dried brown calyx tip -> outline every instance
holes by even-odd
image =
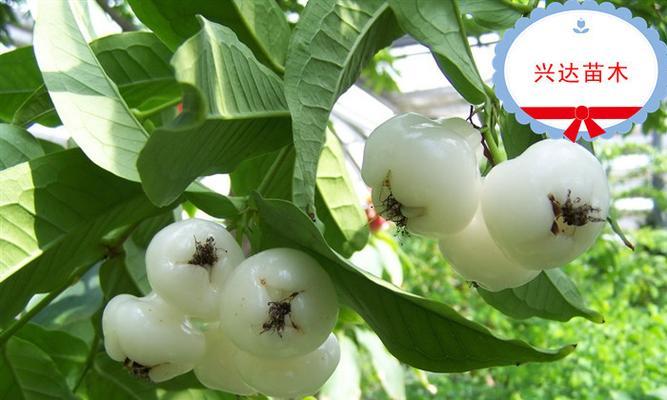
[[[290,325],[296,330],[301,330],[290,317],[291,312],[291,303],[294,298],[299,295],[302,291],[298,291],[291,294],[285,298],[279,301],[275,301],[268,302],[269,309],[268,312],[268,318],[262,326],[263,329],[260,334],[270,331],[275,331],[281,338],[286,326],[286,318],[290,318]]]
[[[132,375],[137,378],[145,380],[150,380],[149,373],[152,367],[145,366],[134,361],[128,358],[126,358],[123,363],[124,368]]]
[[[397,227],[399,234],[407,234],[406,225],[407,227],[407,217],[403,215],[401,210],[402,204],[395,198],[391,189],[390,179],[388,174],[384,181],[382,186],[383,192],[380,196],[382,207],[379,211],[380,215],[388,221],[393,222]],[[388,195],[383,196],[386,189]]]
[[[200,242],[195,237],[195,251],[188,263],[193,265],[197,265],[201,266],[205,268],[210,268],[218,261],[217,250],[215,246],[215,240],[213,236],[208,236],[204,242]]]
[[[577,197],[573,201],[571,195],[571,190],[569,190],[564,204],[557,200],[554,194],[549,193],[548,198],[551,203],[553,212],[554,218],[551,228],[551,232],[555,235],[564,234],[572,236],[576,227],[585,225],[589,222],[604,222],[605,220],[599,217],[600,208],[593,207],[587,203],[582,203],[581,198]]]

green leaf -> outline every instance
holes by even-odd
[[[515,25],[516,20],[522,17],[522,13],[515,8],[507,4],[507,1],[499,0],[465,0],[460,2],[460,12],[463,14],[470,14],[475,23],[485,28],[492,30],[501,30],[510,28]]]
[[[100,285],[104,294],[104,301],[105,303],[117,295],[122,294],[129,294],[137,296],[143,295],[142,291],[130,272],[126,263],[126,254],[123,252],[106,260],[102,265],[99,272]]]
[[[104,353],[99,353],[96,358],[90,371],[85,378],[85,387],[88,399],[121,400],[158,400],[155,386],[149,382],[132,377],[121,363],[116,362],[112,360]]]
[[[0,105],[0,120],[11,122],[16,111],[23,103],[42,83],[42,78],[38,67],[34,61],[33,50],[31,46],[17,49],[0,55]]]
[[[61,145],[60,144],[43,139],[37,139],[41,146],[45,154],[49,154],[51,153],[65,150],[65,148]]]
[[[367,218],[360,206],[360,201],[358,197],[348,174],[342,147],[335,135],[329,130],[327,130],[325,143],[319,161],[317,172],[317,185],[318,197],[321,201],[323,206],[318,205],[320,216],[325,225],[325,237],[330,245],[343,256],[348,257],[365,246],[369,238],[369,232]]]
[[[38,140],[29,133],[23,129],[12,125],[4,124],[0,123],[0,171],[13,166],[37,157],[44,155],[44,151]]]
[[[400,360],[417,368],[441,372],[457,372],[493,366],[518,364],[526,362],[542,362],[560,360],[575,349],[572,345],[555,350],[539,350],[519,340],[506,340],[495,336],[486,328],[464,318],[447,305],[402,291],[388,283],[360,271],[329,248],[321,234],[306,214],[291,203],[281,200],[265,200],[256,195],[254,199],[259,212],[263,248],[283,246],[301,249],[316,257],[334,282],[341,302],[357,311],[378,335],[391,353]]]
[[[100,352],[95,358],[92,368],[85,378],[83,391],[85,391],[86,397],[92,400],[102,399],[121,400],[133,399],[138,400],[161,400],[165,399],[180,400],[228,399],[233,400],[236,396],[220,392],[205,389],[198,381],[193,373],[182,375],[168,381],[156,384],[134,377],[123,367],[122,363],[111,360],[104,352]]]
[[[144,112],[180,101],[181,89],[174,77],[174,73],[169,63],[172,53],[151,32],[126,32],[119,34],[109,35],[91,42],[90,47],[104,70],[114,82],[128,107]],[[14,115],[13,124],[27,126],[35,122],[45,125],[54,126],[61,124],[45,86],[41,85],[21,106]],[[37,69],[37,60],[32,59]]]
[[[207,21],[201,18],[202,30],[182,45],[175,54],[172,63],[176,70],[177,79],[185,84],[186,89],[191,85],[198,88],[204,98],[199,97],[194,88],[189,88],[183,103],[184,112],[172,123],[154,131],[139,158],[138,165],[144,189],[151,200],[160,205],[168,204],[178,197],[193,180],[199,176],[232,171],[242,160],[283,147],[289,140],[291,121],[282,92],[282,82],[275,74],[256,60],[250,50],[237,39],[235,34],[227,28]]]
[[[43,75],[46,86],[53,102],[64,125],[77,143],[91,160],[103,168],[121,177],[137,181],[139,176],[135,166],[137,157],[147,138],[148,134],[134,116],[120,94],[118,88],[105,72],[92,51],[83,32],[85,21],[76,0],[37,2],[34,36],[35,55]]]
[[[4,322],[18,313],[32,294],[49,291],[63,284],[75,268],[91,265],[104,257],[107,252],[103,240],[108,233],[118,228],[138,222],[145,218],[164,211],[153,206],[141,191],[140,185],[118,178],[91,163],[78,148],[53,153],[15,166],[0,172],[0,187],[4,188],[0,202],[0,264],[0,321]]]
[[[207,188],[202,184],[194,182],[184,194],[184,198],[201,210],[214,217],[224,219],[234,217],[238,215],[243,205],[241,201],[220,194]]]
[[[20,106],[16,111],[11,122],[16,125],[27,127],[34,123],[38,123],[47,126],[53,127],[63,125],[55,109],[45,85],[42,83]],[[36,66],[36,60],[33,59]]]
[[[388,0],[402,28],[417,40],[429,47],[434,54],[441,70],[458,92],[470,103],[477,104],[483,103],[486,97],[483,82],[480,76],[471,53],[463,26],[457,1],[425,0],[414,1]]]
[[[524,319],[536,316],[543,318],[560,321],[567,321],[576,316],[580,316],[597,323],[604,323],[604,317],[598,313],[586,307],[584,301],[573,282],[559,269],[544,270],[532,281],[522,286],[497,292],[491,292],[478,287],[478,291],[485,301],[508,316],[519,319]]]
[[[83,275],[74,285],[70,286],[56,297],[51,303],[30,320],[48,330],[59,330],[81,339],[88,344],[92,342],[95,332],[95,328],[92,318],[103,304],[103,296],[100,288],[98,275],[99,269],[96,265]],[[42,295],[38,295],[33,297],[27,308],[37,300],[41,299]]]
[[[406,399],[404,372],[398,360],[388,353],[381,340],[373,333],[367,330],[359,329],[355,329],[355,336],[360,345],[370,354],[372,363],[375,371],[380,382],[390,399],[395,400],[402,400]]]
[[[64,377],[48,354],[35,345],[26,340],[13,336],[1,350],[2,356],[0,364],[0,393],[3,398],[15,400],[68,399],[75,400],[74,396],[68,388]]]
[[[294,147],[291,145],[277,151],[246,160],[239,165],[230,175],[232,193],[237,196],[247,196],[260,186],[269,171],[274,168],[271,179],[265,183],[262,191],[264,197],[271,198],[276,198],[288,200],[291,198],[291,182],[294,163]],[[273,166],[279,156],[281,159],[278,165]]]
[[[325,131],[331,110],[338,97],[356,81],[362,68],[378,50],[387,46],[401,34],[391,11],[385,0],[311,0],[307,4],[292,36],[288,52],[285,77],[285,92],[293,120],[293,131],[296,156],[292,188],[294,203],[312,213],[316,187],[316,175],[320,153],[325,142]]]
[[[159,36],[173,51],[187,39],[196,34],[200,28],[195,16],[200,15],[211,21],[228,27],[238,35],[240,41],[250,48],[261,62],[280,72],[283,68],[289,37],[291,33],[285,17],[278,4],[272,0],[225,0],[214,2],[207,0],[129,0],[130,5],[139,19]]]
[[[181,95],[181,89],[175,78],[170,62],[173,53],[151,32],[126,32],[120,34],[110,35],[91,42],[90,46],[104,70],[117,86],[121,95],[129,107],[143,112],[170,104],[180,103]]]
[[[340,348],[340,361],[334,373],[321,390],[319,397],[322,400],[357,400],[361,398],[361,386],[360,388],[361,375],[358,352],[356,344],[348,337],[343,334],[338,334],[337,337]]]
[[[500,130],[503,146],[509,160],[516,157],[523,153],[528,147],[544,138],[544,136],[535,133],[531,130],[530,125],[525,125],[521,124],[516,120],[514,115],[508,113],[503,110],[500,117]]]
[[[35,324],[27,324],[15,335],[18,337],[31,343],[37,347],[51,358],[60,372],[66,379],[69,388],[73,388],[82,372],[88,351],[86,343],[80,339],[61,331],[53,330],[49,331]]]

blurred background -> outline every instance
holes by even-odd
[[[396,235],[388,225],[375,221],[370,244],[351,258],[355,264],[411,292],[449,304],[466,317],[486,325],[502,336],[519,337],[539,346],[549,347],[578,342],[576,353],[559,362],[487,369],[461,374],[433,374],[402,365],[387,352],[375,334],[350,310],[343,309],[337,331],[342,347],[342,360],[337,371],[318,397],[322,399],[417,399],[426,398],[527,399],[667,399],[667,193],[664,186],[667,175],[667,154],[664,143],[667,130],[667,103],[627,135],[596,141],[594,150],[607,170],[613,197],[612,213],[636,248],[633,253],[608,228],[591,250],[564,269],[577,284],[589,306],[603,314],[606,323],[599,325],[578,317],[564,324],[532,318],[521,321],[508,318],[485,303],[474,288],[451,270],[438,251],[436,242],[422,237]],[[365,139],[376,126],[396,113],[414,111],[432,117],[468,117],[469,106],[442,75],[428,49],[406,36],[376,55],[359,80],[336,104],[332,116],[333,128],[345,151],[349,172],[355,183],[361,204],[366,206],[369,192],[359,176]],[[89,272],[90,277],[68,290],[34,320],[47,328],[64,328],[85,340],[90,333],[89,318],[102,300],[96,271]],[[31,2],[27,0],[0,0],[0,53],[32,43]],[[143,28],[124,0],[92,0],[86,3],[97,36]],[[491,81],[495,45],[503,33],[490,30],[466,20],[474,57],[484,80]],[[665,41],[667,5],[664,1],[620,0],[612,2],[627,7],[657,28]],[[38,137],[68,145],[69,137],[65,129],[34,125],[29,130]],[[278,0],[290,24],[297,22],[306,0]],[[205,184],[224,194],[229,192],[229,179],[224,174],[204,178]],[[6,77],[0,76],[0,102],[2,98]]]

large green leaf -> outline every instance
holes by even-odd
[[[385,0],[311,0],[307,4],[292,36],[288,52],[285,77],[285,92],[293,120],[293,131],[296,156],[292,189],[294,203],[312,213],[316,187],[316,173],[321,150],[325,140],[325,131],[331,110],[338,97],[356,81],[361,69],[378,50],[388,45],[401,34],[391,11]]]
[[[237,39],[236,35],[230,29],[199,18],[203,29],[178,49],[172,61],[178,80],[199,89],[204,98],[198,97],[196,91],[190,91],[184,101],[184,111],[173,123],[155,130],[139,158],[138,165],[144,189],[154,203],[160,205],[168,204],[178,197],[193,180],[199,176],[232,171],[242,160],[283,147],[289,140],[291,121],[283,95],[282,82],[275,74],[255,59],[251,51]]]
[[[174,72],[170,64],[170,60],[173,54],[152,32],[126,32],[119,34],[107,36],[91,42],[90,46],[104,70],[117,86],[123,98],[129,107],[144,112],[180,101],[181,95],[181,89],[175,79]]]
[[[47,353],[34,344],[21,338],[12,337],[4,347],[0,348],[2,358],[0,358],[0,395],[4,399],[13,400],[76,399],[68,388],[64,377]]]
[[[30,321],[39,325],[46,329],[63,331],[82,340],[90,345],[94,339],[95,331],[94,319],[92,318],[99,309],[103,303],[103,297],[99,282],[99,269],[97,263],[82,276],[78,277],[78,281],[63,291],[34,317]],[[30,308],[42,295],[33,297],[29,304]]]
[[[0,321],[4,322],[18,313],[32,294],[49,291],[63,284],[75,268],[87,266],[104,257],[107,252],[102,240],[106,234],[117,228],[131,224],[162,211],[151,204],[142,192],[140,185],[118,178],[91,163],[78,148],[52,153],[15,166],[0,172],[0,185],[2,192],[0,199],[0,261]]]
[[[36,3],[36,20],[34,34],[35,55],[43,75],[44,81],[60,118],[70,134],[90,159],[103,168],[121,177],[137,181],[139,177],[136,167],[136,159],[147,138],[148,134],[134,116],[120,94],[118,88],[105,72],[89,46],[85,34],[85,18],[76,0],[63,0],[61,1],[41,1]]]
[[[184,195],[184,198],[199,209],[214,217],[224,219],[234,217],[238,215],[244,204],[242,199],[228,197],[213,191],[201,184],[196,182],[192,185],[190,185]]]
[[[203,0],[129,0],[130,5],[139,19],[152,30],[171,48],[175,50],[179,45],[199,31],[199,26],[195,16],[200,15],[209,20],[228,27],[238,35],[239,40],[251,49],[260,61],[277,71],[282,71],[290,33],[286,18],[277,3],[273,0],[223,0],[219,1]]]
[[[96,356],[91,369],[85,378],[83,387],[77,394],[86,395],[82,397],[94,400],[102,399],[107,400],[196,400],[235,400],[237,396],[218,391],[205,389],[197,380],[192,373],[186,374],[160,384],[156,384],[131,376],[121,363],[111,360],[105,353],[101,352]]]
[[[248,195],[261,185],[269,170],[273,169],[270,179],[264,183],[262,190],[262,195],[267,198],[276,198],[288,200],[291,198],[291,181],[294,162],[294,147],[291,145],[280,150],[246,160],[237,167],[230,175],[232,193],[236,196],[244,196]]]
[[[348,174],[343,151],[340,143],[336,137],[331,131],[327,130],[325,143],[319,161],[317,173],[317,199],[321,200],[324,207],[318,206],[320,216],[325,225],[325,237],[330,245],[343,256],[348,257],[365,246],[368,241],[369,233],[367,218],[360,205],[361,204]]]
[[[29,133],[23,129],[12,125],[4,124],[0,123],[0,171],[18,164],[43,155],[44,151],[38,140]]]
[[[534,133],[531,129],[529,125],[525,125],[521,124],[516,120],[514,115],[507,113],[503,110],[500,117],[500,132],[504,149],[509,160],[520,155],[526,149],[535,143],[543,139],[545,136]]]
[[[181,90],[174,77],[174,73],[169,63],[172,54],[156,36],[149,32],[126,32],[119,34],[109,35],[91,42],[90,46],[103,69],[118,88],[128,107],[144,112],[178,102],[181,97]],[[61,124],[45,86],[41,85],[21,106],[14,115],[13,124],[26,126],[36,122],[51,126]],[[37,62],[33,57],[32,61],[37,69]]]
[[[512,27],[515,23],[522,15],[516,8],[509,5],[507,0],[464,0],[460,2],[460,12],[463,14],[470,14],[474,22],[485,28],[492,30],[500,30]]]
[[[475,65],[463,26],[459,8],[456,0],[443,1],[439,0],[416,0],[412,1],[394,0],[388,0],[402,28],[410,35],[430,48],[435,55],[441,69],[454,87],[468,102],[475,104],[481,103],[486,99],[483,81]]]
[[[34,61],[33,51],[32,47],[24,47],[0,55],[0,120],[11,122],[16,111],[21,105],[42,83],[42,78],[39,69]]]
[[[15,335],[31,343],[47,354],[54,362],[57,368],[66,379],[69,388],[73,388],[81,375],[88,352],[88,348],[85,342],[73,336],[61,331],[49,331],[35,324],[27,324]]]
[[[42,83],[20,106],[16,111],[12,119],[12,123],[19,126],[29,126],[34,123],[38,123],[47,126],[54,127],[62,124],[58,115],[52,102],[46,86]],[[36,60],[33,60],[36,66]]]
[[[320,233],[307,215],[291,203],[283,200],[264,200],[257,196],[253,197],[259,212],[263,248],[283,246],[297,248],[307,252],[318,259],[335,284],[341,301],[359,313],[380,337],[389,351],[400,360],[417,368],[433,371],[455,372],[501,365],[512,365],[527,362],[542,362],[559,360],[574,350],[574,346],[566,346],[557,350],[539,350],[519,340],[506,340],[493,335],[488,329],[464,318],[447,305],[405,292],[382,280],[360,271],[343,258],[331,250]]]
[[[100,285],[104,294],[104,301],[105,303],[115,296],[121,294],[129,294],[142,297],[143,293],[138,283],[133,276],[126,261],[128,259],[124,251],[108,259],[101,265],[99,273]]]
[[[543,272],[530,282],[520,287],[493,292],[478,288],[480,294],[487,303],[509,316],[519,319],[524,319],[536,316],[543,318],[560,321],[566,321],[578,315],[597,323],[605,322],[603,316],[597,312],[588,308],[573,282],[559,269],[550,269]]]
[[[130,375],[127,370],[123,368],[122,364],[111,360],[105,353],[99,353],[95,359],[91,369],[84,380],[86,393],[88,399],[121,400],[157,400],[156,386],[147,381],[138,379]]]

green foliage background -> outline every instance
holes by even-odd
[[[407,398],[433,398],[516,399],[664,399],[667,388],[667,375],[664,370],[667,351],[667,317],[664,312],[667,302],[667,256],[667,230],[644,228],[632,234],[638,242],[648,244],[633,253],[607,231],[592,249],[564,270],[576,282],[591,307],[605,315],[605,323],[600,326],[581,318],[562,323],[533,318],[525,321],[511,320],[486,304],[471,286],[457,275],[439,255],[436,242],[416,237],[405,239],[401,247],[412,263],[406,272],[404,288],[419,294],[426,294],[456,307],[465,316],[482,323],[507,336],[519,335],[540,346],[546,347],[555,342],[578,343],[576,353],[557,363],[501,367],[454,375],[428,374],[428,379],[437,389],[438,395],[432,395],[411,371],[407,373]],[[369,398],[387,398],[377,383],[370,379],[367,384]]]
[[[649,163],[623,178],[610,177],[614,199],[638,196],[655,200],[650,216],[633,216],[643,227],[628,234],[638,249],[632,254],[609,229],[589,252],[563,269],[586,298],[574,313],[565,306],[549,318],[566,320],[589,306],[606,317],[603,326],[577,316],[565,323],[542,319],[514,320],[494,309],[444,262],[434,241],[413,236],[374,234],[369,241],[381,256],[377,269],[345,259],[367,244],[370,231],[349,178],[342,150],[328,116],[339,95],[356,82],[377,93],[397,90],[391,56],[385,46],[406,33],[431,49],[441,70],[461,96],[478,107],[491,163],[516,156],[540,137],[505,114],[475,66],[467,38],[504,30],[539,4],[534,0],[404,0],[313,0],[305,7],[294,0],[226,0],[226,8],[211,7],[210,0],[95,0],[105,13],[126,31],[89,42],[86,15],[77,0],[42,0],[35,45],[3,54],[0,69],[0,243],[0,398],[230,399],[236,396],[204,389],[191,373],[158,386],[134,379],[103,352],[99,318],[105,303],[118,293],[146,294],[149,290],[142,258],[153,233],[187,211],[203,210],[235,230],[240,243],[247,237],[254,251],[279,245],[300,248],[317,257],[336,284],[343,307],[336,331],[350,356],[333,392],[330,384],[319,394],[322,399],[478,398],[482,399],[667,399],[667,296],[667,233],[663,216],[667,203],[664,187],[667,158],[660,144],[667,127],[666,106],[651,115],[641,130],[654,141],[651,145],[628,140],[619,146],[600,146],[598,157],[609,161],[626,154],[648,155]],[[0,42],[13,46],[28,45],[8,34],[17,29],[29,33],[33,21],[16,10],[25,9],[23,0],[0,0]],[[665,40],[664,2],[612,0],[648,20]],[[25,129],[35,122],[50,126],[65,125],[84,153],[71,141],[66,148],[35,138]],[[198,184],[197,177],[230,172],[234,197],[225,197]],[[394,359],[434,371],[476,371],[452,374],[425,373]],[[552,290],[553,300],[558,306],[571,301],[564,293]],[[398,288],[357,270],[362,269],[394,283]],[[577,352],[562,360],[572,349],[568,343],[578,343]],[[144,24],[155,32],[133,32]],[[64,46],[54,45],[53,37],[63,38]],[[174,120],[180,101],[184,110]],[[630,187],[623,179],[641,183]]]

